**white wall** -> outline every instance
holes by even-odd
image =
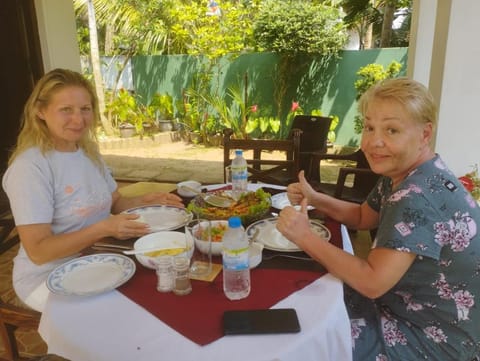
[[[445,62],[440,111],[439,113],[440,125],[436,143],[436,149],[455,173],[460,175],[471,170],[471,165],[480,164],[480,70],[479,66],[480,52],[480,41],[478,40],[480,5],[479,0],[453,0],[452,4]]]
[[[47,72],[55,68],[65,68],[77,71],[81,71],[80,60],[80,56],[76,38],[75,17],[72,0],[35,0],[35,5],[37,16],[44,69]]]
[[[472,166],[480,163],[480,120],[477,112],[480,106],[480,70],[478,63],[480,56],[480,43],[477,38],[478,30],[478,14],[480,14],[480,2],[476,0],[415,0],[414,6],[417,11],[415,15],[417,21],[413,26],[414,38],[409,54],[409,75],[428,86],[438,101],[439,111],[439,121],[435,143],[435,151],[439,153],[455,174],[461,175],[472,170]]]

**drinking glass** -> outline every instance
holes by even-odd
[[[211,222],[206,219],[201,219],[197,218],[197,219],[192,220],[185,225],[185,233],[187,248],[193,247],[194,251],[192,256],[190,268],[190,274],[193,276],[202,276],[210,274],[212,267],[211,235]]]

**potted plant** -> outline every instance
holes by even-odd
[[[217,147],[222,145],[223,137],[223,132],[224,126],[220,123],[219,119],[211,115],[209,115],[205,125],[206,129],[206,137],[207,137],[206,141],[208,145]]]
[[[113,100],[110,103],[106,105],[106,109],[112,116],[114,126],[118,128],[121,137],[130,137],[136,134],[143,135],[144,127],[144,123],[149,122],[142,108],[138,105],[134,96],[128,91],[124,89],[120,89]]]
[[[172,124],[174,112],[173,99],[171,95],[167,94],[163,94],[155,93],[147,107],[148,112],[154,114],[155,121],[160,131],[171,131],[173,128],[173,124]]]

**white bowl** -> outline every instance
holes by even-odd
[[[264,248],[263,244],[256,242],[252,242],[249,247],[249,267],[250,269],[254,268],[259,265],[262,260],[262,256],[263,248]]]
[[[182,186],[186,186],[193,189],[197,190],[199,193],[201,190],[202,183],[192,180],[186,180],[188,181],[184,181],[177,184],[177,192],[180,196],[185,197],[193,197],[197,195],[197,194],[182,187]]]
[[[163,248],[186,248],[186,241],[184,232],[170,231],[162,231],[158,232],[152,233],[138,239],[134,244],[134,250],[160,247]],[[156,269],[156,257],[148,256],[144,254],[137,254],[136,257],[141,264],[147,268]],[[191,247],[184,252],[177,255],[178,256],[187,256],[188,258],[192,257],[194,249]]]
[[[195,237],[195,245],[198,250],[202,253],[206,254],[208,251],[208,242],[199,238]],[[215,241],[217,242],[211,242],[211,247],[212,255],[218,256],[222,254],[223,242],[219,241]],[[224,225],[228,227],[228,221],[224,220],[213,220],[209,222],[211,222],[211,227],[215,227],[219,225]],[[197,225],[193,231],[195,235],[195,233]]]

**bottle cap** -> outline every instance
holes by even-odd
[[[236,151],[235,149],[235,154],[238,155],[243,155],[243,150],[239,149],[237,149]]]
[[[233,216],[235,217],[230,217],[228,221],[228,224],[230,228],[237,228],[241,226],[241,219],[239,217]]]

